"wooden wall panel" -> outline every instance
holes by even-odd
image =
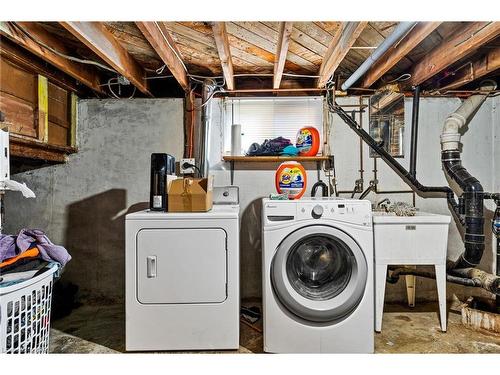
[[[70,94],[69,92],[49,82],[48,89],[48,116],[49,120],[48,129],[48,142],[51,144],[65,146],[69,145],[70,135],[70,122],[71,118],[70,113],[71,109]]]
[[[5,59],[0,59],[0,110],[4,113],[6,121],[12,124],[9,128],[11,132],[32,137],[36,137],[37,133],[35,128],[36,124],[35,120],[37,103],[37,76],[18,67],[12,64]]]

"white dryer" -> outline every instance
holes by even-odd
[[[194,350],[239,349],[239,205],[214,205],[212,211],[201,213],[174,213],[143,211],[126,215],[126,350],[136,351],[157,350]]]
[[[374,349],[374,319],[373,232],[370,201],[323,198],[307,198],[293,201],[263,200],[263,303],[264,325],[264,351],[278,353],[372,353]]]

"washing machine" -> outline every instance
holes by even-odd
[[[133,351],[162,350],[200,350],[239,349],[239,205],[214,205],[211,211],[198,213],[177,213],[142,211],[126,215],[126,350]]]
[[[370,201],[323,198],[307,198],[292,201],[263,200],[263,295],[264,351],[275,353],[372,353],[374,349],[374,320],[373,231]]]

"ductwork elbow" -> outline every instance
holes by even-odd
[[[442,151],[458,150],[461,136],[459,130],[466,124],[468,120],[484,102],[491,91],[495,90],[497,87],[496,82],[491,80],[484,80],[480,86],[480,91],[487,93],[473,95],[464,101],[460,107],[454,112],[448,116],[445,122],[441,136],[441,147]]]

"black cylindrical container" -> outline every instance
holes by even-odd
[[[151,156],[151,168],[150,191],[150,209],[156,211],[167,211],[167,175],[175,173],[175,158],[169,154],[163,153],[153,153]]]

